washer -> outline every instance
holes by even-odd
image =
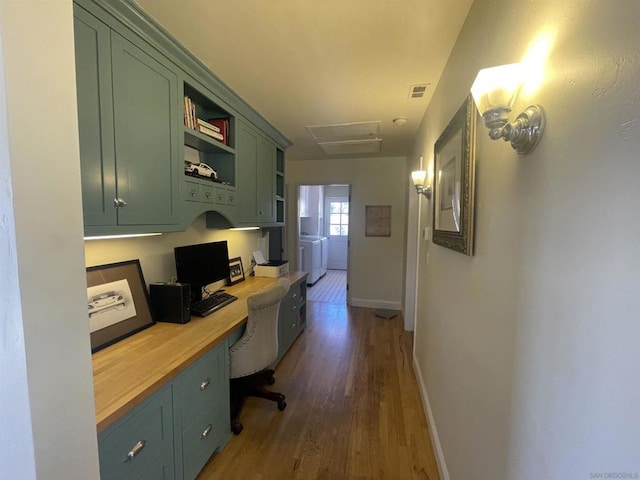
[[[308,272],[307,283],[308,285],[312,285],[322,276],[321,269],[322,254],[321,249],[321,241],[317,239],[313,240],[305,240],[304,237],[300,237],[300,245],[303,249],[302,262],[302,270]]]

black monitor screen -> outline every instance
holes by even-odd
[[[190,284],[192,301],[196,301],[202,299],[202,287],[220,280],[228,279],[230,275],[228,250],[226,241],[215,242],[178,247],[174,248],[177,276],[179,283],[186,283]]]

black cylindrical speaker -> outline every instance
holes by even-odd
[[[185,324],[191,320],[190,306],[190,288],[189,284],[173,283],[152,283],[150,286],[150,300],[153,316],[155,321]]]

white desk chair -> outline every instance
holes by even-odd
[[[247,298],[248,311],[248,319],[245,331],[242,336],[230,348],[231,408],[231,430],[237,435],[242,431],[243,427],[239,421],[239,417],[245,397],[249,395],[268,399],[277,402],[279,410],[284,410],[286,406],[284,394],[264,390],[263,385],[275,383],[274,371],[268,368],[275,360],[278,354],[278,318],[280,303],[289,290],[289,281],[283,278],[278,280],[275,285],[252,295]]]

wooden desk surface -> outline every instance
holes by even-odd
[[[172,379],[206,352],[221,342],[235,329],[247,320],[247,296],[274,283],[278,279],[262,277],[247,277],[245,281],[225,288],[227,292],[238,297],[236,301],[206,317],[193,317],[188,324],[157,323],[147,329],[93,354],[93,374],[97,429],[99,434]],[[306,272],[292,272],[287,277],[292,284],[298,282],[306,276]]]

